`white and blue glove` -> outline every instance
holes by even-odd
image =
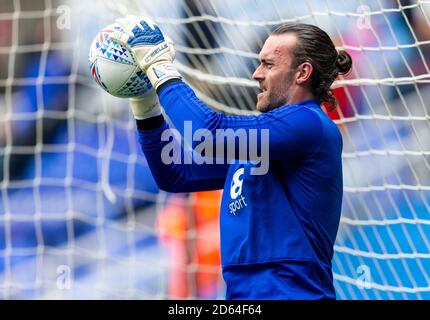
[[[160,105],[158,96],[154,88],[148,91],[142,96],[134,98],[130,98],[129,101],[135,119],[139,120],[143,120],[161,115],[162,113]]]
[[[111,38],[115,40],[130,50],[134,55],[140,68],[145,72],[155,90],[162,84],[171,79],[181,79],[181,76],[173,64],[175,53],[173,43],[168,37],[164,36],[160,29],[149,19],[139,16],[126,16],[128,17],[116,21],[122,29],[122,31],[117,31],[111,34]]]

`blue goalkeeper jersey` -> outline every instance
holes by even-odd
[[[184,192],[223,189],[220,219],[221,251],[223,275],[226,285],[226,299],[310,299],[335,298],[331,263],[334,244],[339,224],[343,189],[341,156],[342,148],[341,134],[336,126],[320,108],[318,101],[310,100],[297,104],[283,106],[264,114],[253,116],[229,116],[214,112],[198,99],[188,85],[182,82],[167,84],[160,92],[160,101],[175,128],[183,135],[186,130],[185,121],[191,121],[193,132],[204,127],[214,133],[219,129],[268,130],[269,134],[268,148],[269,164],[267,173],[263,175],[253,175],[251,170],[258,164],[248,154],[246,159],[237,159],[228,164],[219,163],[185,164],[181,161],[175,161],[169,164],[162,161],[160,154],[170,141],[163,141],[160,136],[169,126],[165,120],[158,128],[151,130],[139,130],[140,142],[154,177],[161,189],[172,192]],[[192,151],[182,149],[182,160]]]

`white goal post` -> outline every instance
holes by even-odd
[[[284,0],[103,0],[1,0],[0,5],[0,228],[0,298],[127,298],[131,299],[224,298],[220,269],[215,253],[218,237],[215,218],[201,224],[195,203],[207,205],[206,212],[217,209],[217,196],[202,200],[196,195],[172,196],[157,190],[138,145],[134,123],[125,100],[110,97],[93,82],[89,73],[87,58],[91,41],[100,29],[127,13],[152,17],[176,44],[176,66],[203,101],[216,110],[232,114],[254,114],[258,85],[251,77],[258,64],[258,53],[273,28],[280,23],[295,22],[316,24],[328,32],[338,49],[348,50],[353,59],[353,71],[332,85],[340,107],[329,114],[339,127],[343,136],[344,195],[341,222],[335,248],[333,272],[338,299],[430,299],[430,0],[306,0],[302,1]],[[201,248],[213,248],[209,254]]]

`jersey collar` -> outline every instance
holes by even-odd
[[[309,107],[315,107],[320,108],[320,102],[316,99],[310,99],[306,100],[296,103],[296,105],[305,105]]]

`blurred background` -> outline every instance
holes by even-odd
[[[177,67],[202,100],[215,110],[232,114],[254,114],[258,85],[250,78],[258,64],[258,53],[271,30],[279,23],[292,21],[316,24],[328,32],[338,48],[347,50],[354,59],[353,71],[333,85],[340,107],[328,115],[339,125],[344,141],[344,197],[341,222],[333,262],[336,293],[339,299],[430,299],[430,138],[429,105],[430,1],[370,0],[353,1],[315,0],[296,1],[222,0],[125,0],[119,1],[1,0],[0,7],[0,298],[12,299],[223,299],[225,290],[220,271],[218,218],[221,191],[170,195],[158,190],[137,141],[135,126],[126,100],[112,97],[100,89],[90,76],[87,53],[98,31],[125,14],[139,14],[152,17],[176,43]],[[113,192],[117,201],[108,200]]]

